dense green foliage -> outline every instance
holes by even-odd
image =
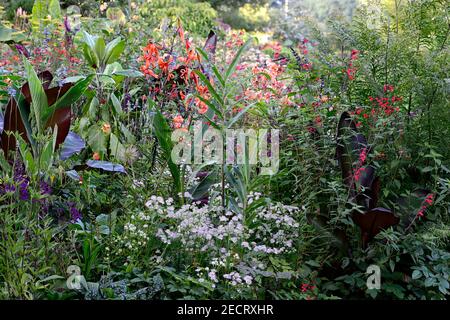
[[[345,4],[346,12],[333,9],[334,0],[312,13],[312,0],[292,7],[287,14],[276,8],[267,9],[267,23],[259,24],[252,19],[234,22],[233,27],[271,31],[260,44],[244,31],[234,30],[218,22],[224,1],[159,0],[155,1],[113,1],[100,5],[94,1],[39,1],[18,11],[15,3],[9,1],[1,12],[0,41],[0,142],[0,299],[449,299],[450,289],[450,203],[449,4],[443,0],[391,1]],[[215,128],[216,137],[227,138],[227,129],[271,129],[271,133],[259,139],[272,146],[276,138],[275,129],[279,130],[279,152],[271,148],[270,155],[279,158],[279,169],[267,176],[267,162],[252,163],[250,151],[242,154],[243,163],[179,163],[171,156],[176,145],[191,151],[198,141],[188,139],[197,128],[203,137],[208,128]],[[366,269],[373,264],[381,269],[381,288],[368,288]],[[395,220],[376,231],[360,222],[374,212],[375,218]],[[234,9],[247,12],[246,1],[233,1]],[[378,177],[379,185],[365,183],[371,175]],[[212,139],[201,148],[208,153],[213,143]],[[343,114],[351,119],[343,124]],[[328,16],[328,10],[341,13]]]

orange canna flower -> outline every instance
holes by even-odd
[[[94,161],[95,160],[100,160],[100,154],[98,152],[94,152],[92,157]]]
[[[168,60],[166,56],[166,58],[158,58],[158,63],[159,67],[162,71],[164,73],[168,73],[169,69],[170,62],[171,64],[173,60],[172,56],[170,56],[169,55]]]

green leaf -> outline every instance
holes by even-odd
[[[90,119],[95,120],[97,113],[98,108],[100,103],[97,97],[94,97],[88,105],[88,111],[87,113]]]
[[[87,141],[89,145],[94,152],[100,152],[104,153],[107,151],[106,146],[106,137],[103,133],[100,128],[96,123],[89,128],[88,133],[88,137]]]
[[[90,84],[94,76],[95,75],[90,75],[82,80],[80,80],[73,86],[60,98],[45,112],[44,120],[46,124],[46,122],[57,109],[70,106],[76,102],[83,94],[86,90]]]
[[[22,31],[17,31],[13,29],[7,27],[1,24],[0,25],[0,42],[8,42],[6,43],[13,42],[19,42],[25,40],[26,38]]]
[[[58,128],[56,124],[55,127],[53,131],[53,135],[51,140],[47,141],[43,148],[39,162],[40,170],[48,171],[51,167],[52,165],[54,152],[56,145],[56,141]]]
[[[98,68],[100,63],[99,57],[97,56],[96,51],[96,46],[98,38],[97,36],[93,36],[83,30],[82,33],[82,40],[84,43],[83,52],[86,59],[90,65],[94,68]]]
[[[85,44],[88,45],[88,46],[91,50],[95,52],[95,50],[96,38],[98,37],[90,35],[89,33],[83,30],[82,33],[82,39]]]
[[[217,179],[218,175],[217,174],[217,170],[215,170],[211,172],[205,178],[192,188],[189,192],[192,196],[194,199],[198,199],[204,196],[209,191],[211,186],[216,183],[217,183]]]
[[[143,74],[136,70],[128,69],[126,70],[120,70],[113,72],[113,75],[119,75],[127,77],[135,78],[139,77],[143,77]]]
[[[45,111],[48,109],[48,103],[46,95],[41,83],[41,82],[32,66],[25,57],[24,59],[24,63],[31,95],[32,101],[31,105],[31,109],[36,121],[38,132],[41,133],[46,122],[44,120]]]
[[[32,9],[32,16],[31,20],[33,27],[34,30],[40,30],[41,25],[45,20],[48,14],[48,0],[35,0]]]
[[[36,173],[36,168],[34,159],[32,154],[28,147],[28,146],[24,139],[18,134],[15,135],[15,136],[19,146],[19,151],[22,157],[23,162],[28,172],[32,174]]]
[[[224,106],[224,102],[223,100],[216,91],[213,86],[203,73],[198,70],[196,70],[195,73],[199,76],[202,81],[207,87],[209,91],[209,92],[212,96],[220,105],[220,106]],[[220,115],[222,116],[221,112]]]
[[[412,274],[412,279],[419,279],[422,275],[421,271],[419,270],[414,270]]]
[[[120,115],[122,113],[122,109],[121,104],[118,99],[115,95],[116,94],[112,93],[111,94],[110,98],[112,103],[115,114]]]
[[[221,85],[223,87],[225,87],[225,82],[222,76],[215,65],[211,65],[212,71],[213,69],[214,74]],[[197,48],[197,49],[202,56],[209,62],[207,63],[211,63],[209,59],[208,54],[201,48]]]
[[[0,167],[3,171],[4,172],[10,172],[11,168],[11,166],[6,160],[4,156],[4,152],[1,148],[0,151]]]
[[[107,75],[111,76],[116,74],[117,76],[118,74],[118,72],[123,71],[123,69],[122,67],[118,62],[114,62],[114,63],[106,65],[106,66],[103,73],[105,75]]]
[[[429,277],[427,278],[426,278],[424,283],[426,287],[434,286],[435,284],[436,283],[434,278]]]
[[[73,77],[68,77],[64,79],[65,83],[73,83],[86,78],[85,76],[71,76]]]
[[[172,177],[174,181],[174,185],[177,192],[181,192],[182,186],[181,175],[179,167],[172,161],[171,155],[173,144],[171,138],[171,129],[166,120],[159,110],[155,109],[155,114],[153,120],[153,125],[155,132],[157,138],[164,155],[169,167]]]
[[[98,68],[99,64],[99,62],[97,56],[96,56],[94,51],[86,44],[84,44],[83,47],[83,54],[88,63],[91,67],[95,69]]]
[[[110,155],[122,161],[124,160],[125,150],[125,148],[114,133],[111,133],[110,136]]]
[[[101,37],[97,37],[95,43],[95,53],[98,58],[99,61],[104,61],[105,57],[106,47],[105,40]]]
[[[48,8],[48,12],[52,18],[52,19],[56,19],[61,18],[61,9],[59,0],[50,0],[49,3]]]
[[[30,119],[30,111],[27,107],[27,104],[25,99],[20,90],[17,90],[17,93],[15,98],[18,109],[23,123],[26,131],[27,137],[33,147],[35,146],[35,143],[33,138],[33,134],[31,126],[29,119]]]
[[[118,60],[118,59],[124,50],[125,48],[126,43],[125,41],[120,39],[121,38],[116,38],[107,45],[106,49],[105,64],[107,65],[113,63]]]
[[[127,143],[132,144],[136,143],[136,139],[135,137],[127,127],[127,126],[121,123],[120,124],[120,129],[122,134],[123,134],[126,139]]]

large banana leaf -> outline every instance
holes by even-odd
[[[365,247],[369,241],[373,239],[379,232],[390,227],[398,224],[400,220],[399,218],[395,216],[391,210],[384,208],[375,208],[368,211],[363,214],[359,213],[353,215],[353,221],[359,226],[361,230],[362,240],[363,247]]]
[[[33,83],[30,89],[30,82],[25,83],[15,97],[11,98],[7,105],[4,117],[4,128],[1,138],[1,145],[6,157],[10,150],[16,149],[16,141],[14,135],[9,133],[16,132],[24,139],[24,141],[33,145],[32,131],[30,121],[30,112],[34,115],[36,121],[43,123],[43,130],[49,128],[52,130],[56,127],[58,127],[55,146],[57,148],[65,139],[69,131],[71,119],[71,104],[78,100],[84,92],[92,79],[92,75],[75,83],[67,83],[60,87],[48,88],[53,78],[50,72],[45,71],[34,77],[30,77]],[[34,97],[40,99],[41,87],[46,101],[38,106],[34,106],[32,111],[32,104]]]

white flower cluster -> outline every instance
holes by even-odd
[[[226,274],[223,275],[223,278],[229,280],[232,286],[234,286],[245,283],[245,284],[250,285],[251,285],[253,281],[253,277],[249,275],[246,275],[242,277],[238,272],[233,271],[233,272]]]
[[[151,211],[158,212],[167,223],[167,227],[158,229],[156,236],[167,245],[178,239],[187,250],[197,250],[206,251],[212,249],[218,252],[218,245],[225,240],[233,244],[238,244],[245,249],[256,253],[279,254],[292,250],[293,242],[298,236],[298,229],[299,225],[295,218],[299,213],[299,208],[269,201],[266,205],[256,208],[252,220],[247,222],[248,226],[244,225],[244,219],[243,214],[225,210],[222,206],[213,204],[206,206],[200,206],[195,203],[187,204],[176,210],[172,205],[173,200],[167,201],[160,197],[152,196],[146,205]],[[261,193],[251,193],[248,197],[248,205],[260,199]]]
[[[300,209],[297,207],[284,205],[280,203],[269,203],[269,204],[257,210],[251,222],[255,227],[248,231],[252,234],[250,243],[243,243],[243,246],[247,247],[255,252],[260,252],[272,254],[281,254],[293,250],[293,241],[298,238],[299,234],[298,233],[299,223],[294,218],[300,214]],[[259,194],[251,194],[248,202],[251,203],[259,198]]]
[[[242,285],[247,287],[253,283],[256,275],[264,275],[265,266],[258,262],[266,260],[264,256],[287,253],[293,250],[293,243],[299,236],[299,224],[296,219],[300,213],[299,208],[278,203],[273,203],[269,200],[261,203],[262,195],[258,193],[251,193],[248,197],[248,209],[253,204],[262,203],[249,213],[246,221],[243,214],[224,209],[220,204],[220,197],[215,198],[214,202],[207,205],[201,206],[197,203],[187,204],[178,209],[174,209],[170,200],[169,203],[160,197],[152,197],[146,204],[150,211],[158,213],[161,217],[164,227],[159,228],[155,236],[167,245],[178,243],[181,250],[208,256],[207,264],[198,266],[197,271],[197,276],[200,282],[209,282],[214,288],[219,278],[234,286]],[[251,265],[252,267],[241,268],[242,265]]]
[[[180,209],[173,211],[168,211],[163,215],[167,219],[176,222],[167,228],[158,230],[157,235],[163,242],[168,244],[177,239],[188,249],[199,249],[203,251],[216,248],[216,240],[221,241],[226,239],[236,244],[242,237],[244,233],[244,227],[242,223],[243,218],[242,214],[236,214],[230,211],[223,210],[221,206],[208,207],[208,206],[199,207],[196,203],[183,205]]]

